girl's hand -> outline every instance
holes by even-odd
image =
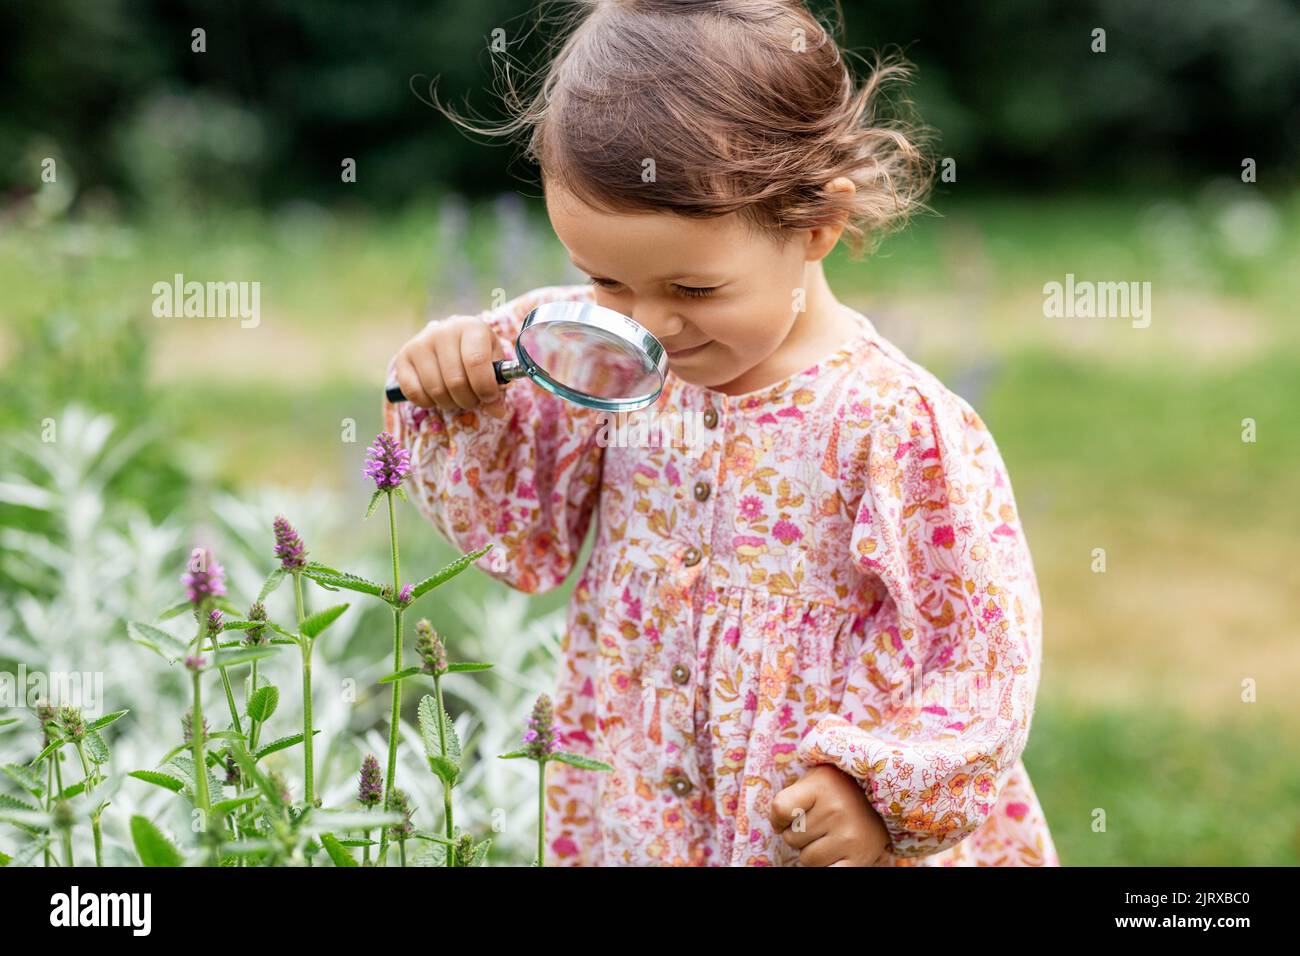
[[[800,850],[800,863],[804,866],[872,866],[891,842],[885,824],[871,804],[858,781],[831,764],[818,764],[810,769],[799,781],[775,794],[769,820],[788,845]]]
[[[395,361],[395,378],[403,393],[412,404],[426,408],[436,405],[444,411],[452,412],[482,406],[485,413],[500,419],[509,412],[505,402],[499,401],[504,387],[497,382],[492,361],[507,357],[499,340],[490,326],[478,316],[455,315],[428,325],[400,349]]]

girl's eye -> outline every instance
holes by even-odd
[[[604,288],[609,288],[618,285],[617,281],[594,277],[589,280],[591,283]]]
[[[679,285],[677,288],[683,295],[690,297],[705,297],[712,294],[715,290],[715,287],[688,287]]]

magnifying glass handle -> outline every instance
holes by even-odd
[[[492,363],[497,383],[504,385],[527,374],[519,362],[512,360],[496,360]],[[398,384],[394,383],[387,386],[385,394],[389,402],[398,403],[408,400]]]

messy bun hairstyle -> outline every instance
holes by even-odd
[[[549,62],[523,93],[515,87],[508,55],[495,61],[505,86],[501,94],[511,118],[496,125],[470,123],[433,101],[451,120],[466,130],[495,137],[527,132],[527,158],[539,167],[543,184],[556,183],[591,206],[609,212],[667,212],[705,219],[732,213],[781,244],[793,230],[844,221],[844,234],[855,258],[924,205],[934,166],[925,151],[930,132],[913,120],[907,100],[887,101],[886,90],[909,79],[911,67],[898,55],[876,56],[867,78],[859,83],[849,69],[847,54],[801,0],[565,0],[570,5],[548,50]],[[841,175],[855,182],[856,192],[824,192],[824,185]]]

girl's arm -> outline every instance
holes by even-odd
[[[483,571],[521,591],[536,593],[551,590],[563,582],[573,568],[587,532],[598,494],[603,448],[596,442],[602,413],[566,402],[523,378],[504,387],[501,399],[509,413],[498,419],[473,408],[451,412],[404,403],[383,403],[384,426],[411,454],[412,473],[406,488],[416,506],[456,548],[468,553],[491,542],[495,547],[476,563]],[[507,357],[515,358],[514,341],[526,314],[539,303],[588,294],[585,286],[550,286],[534,290],[481,315],[499,336]],[[396,355],[387,369],[391,381]]]
[[[918,857],[947,850],[985,823],[1026,744],[1039,678],[1041,643],[1041,610],[1035,576],[1001,455],[980,418],[963,400],[949,393],[930,401],[910,387],[858,447],[856,459],[865,469],[865,485],[851,539],[851,555],[859,569],[880,579],[890,594],[852,664],[839,714],[824,716],[802,740],[797,754],[805,764],[832,763],[858,780],[889,831],[894,857]]]

